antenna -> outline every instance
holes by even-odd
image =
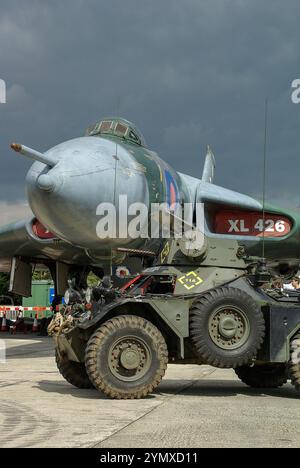
[[[255,283],[257,287],[262,285],[270,280],[270,275],[267,268],[267,261],[265,257],[265,210],[266,188],[266,170],[267,148],[267,134],[268,112],[268,100],[266,97],[265,104],[265,111],[264,134],[264,142],[263,165],[263,227],[262,250],[262,258],[258,261],[257,268],[255,274]]]
[[[263,213],[263,229],[262,250],[262,258],[265,258],[265,210],[266,188],[266,170],[267,148],[267,133],[268,127],[267,129],[268,119],[268,100],[266,97],[265,103],[265,107],[264,128],[264,141],[263,162]]]
[[[118,154],[118,144],[116,140],[115,152],[116,154],[112,157],[115,159],[114,174],[114,186],[113,201],[115,209],[116,207],[116,197],[117,187],[116,189],[117,181],[117,177],[118,159],[119,161]],[[110,276],[112,276],[112,249],[111,247],[110,266]],[[118,226],[117,219],[115,219],[115,223],[116,223],[115,229],[117,230]]]
[[[115,155],[113,155],[114,160],[115,158],[114,175],[114,186],[113,201],[115,209],[117,201],[116,199],[117,191],[117,186],[116,188],[117,182],[117,174],[119,157],[118,156],[118,143],[116,139],[115,144]],[[119,95],[117,96],[116,105],[116,116],[119,114],[121,106],[121,96]],[[113,256],[112,252],[113,250],[111,247],[110,264],[110,276],[112,276],[113,271],[112,260]],[[115,225],[116,231],[118,227],[119,228],[117,221],[117,219],[115,219],[116,227]]]

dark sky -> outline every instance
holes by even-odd
[[[16,141],[42,151],[62,141],[82,135],[87,126],[105,116],[118,114],[134,122],[144,134],[150,148],[155,150],[177,170],[201,177],[206,143],[212,145],[217,161],[217,184],[256,196],[261,196],[264,119],[264,102],[267,95],[269,102],[267,198],[285,206],[300,206],[299,180],[300,176],[300,106],[291,102],[291,82],[300,76],[300,0],[153,0],[148,2],[139,0],[63,0],[59,1],[23,0],[1,0],[0,19],[0,77],[7,82],[7,103],[0,106],[0,201],[18,203],[25,199],[24,178],[30,163],[9,150],[9,142]]]

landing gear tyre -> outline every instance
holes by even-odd
[[[264,365],[260,366],[247,367],[247,366],[236,368],[235,371],[240,380],[247,385],[253,388],[279,388],[286,384],[288,379],[288,365],[271,366],[273,365]]]
[[[111,398],[122,399],[131,399],[144,397],[155,389],[161,381],[166,371],[168,360],[168,352],[165,340],[159,330],[150,322],[138,316],[124,315],[109,320],[100,326],[91,337],[87,346],[85,364],[88,375],[95,388]]]
[[[64,355],[61,355],[56,349],[56,362],[59,372],[63,376],[65,380],[74,386],[81,389],[90,389],[94,388],[93,384],[90,381],[85,369],[85,365],[83,363],[79,363],[72,361],[68,360]]]
[[[291,351],[290,372],[290,376],[292,383],[297,391],[300,392],[300,335],[298,335],[292,340],[291,345]]]
[[[221,287],[208,292],[194,302],[190,310],[190,336],[196,352],[201,362],[220,368],[236,368],[249,364],[255,357],[262,344],[265,333],[265,324],[263,315],[261,310],[257,303],[246,293],[236,288],[228,287]]]

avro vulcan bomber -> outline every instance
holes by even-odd
[[[33,213],[31,218],[0,228],[0,256],[2,260],[13,259],[12,266],[23,286],[15,287],[20,294],[29,295],[30,291],[23,285],[31,283],[24,275],[29,275],[33,264],[46,264],[50,269],[60,291],[59,283],[69,270],[79,271],[84,268],[92,270],[101,276],[107,265],[126,263],[127,257],[139,257],[148,266],[158,259],[165,246],[164,239],[152,236],[133,238],[125,229],[126,235],[115,235],[102,238],[97,234],[100,217],[99,207],[109,203],[115,207],[117,216],[124,210],[120,203],[126,195],[127,206],[133,206],[138,203],[143,204],[150,209],[150,205],[164,203],[168,206],[190,204],[194,209],[200,202],[204,207],[204,233],[206,238],[237,240],[245,256],[261,256],[263,237],[265,246],[264,255],[275,272],[290,274],[297,270],[300,256],[300,223],[298,214],[266,204],[264,215],[262,203],[258,200],[214,184],[215,161],[212,152],[208,149],[201,178],[192,177],[176,171],[147,146],[141,133],[132,123],[120,118],[105,118],[88,128],[84,136],[64,142],[42,153],[17,143],[11,145],[12,149],[34,161],[26,177],[26,187],[29,204]],[[151,213],[148,218],[143,217],[141,229],[148,231]]]

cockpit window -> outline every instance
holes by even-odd
[[[119,137],[128,141],[135,144],[146,147],[145,141],[142,135],[136,127],[128,121],[124,119],[118,118],[107,118],[89,127],[88,128],[85,133],[86,136],[94,136],[104,134]]]
[[[88,128],[86,134],[90,136],[92,136],[98,134],[99,132],[100,123],[96,123],[98,124],[92,126]]]
[[[138,144],[141,144],[140,140],[136,134],[131,130],[129,132],[128,138],[129,136],[129,139]]]
[[[128,127],[120,123],[117,123],[115,129],[115,133],[120,136],[125,136],[126,133],[128,129]]]
[[[99,133],[102,133],[109,132],[112,126],[113,122],[111,121],[102,121],[100,124]]]

